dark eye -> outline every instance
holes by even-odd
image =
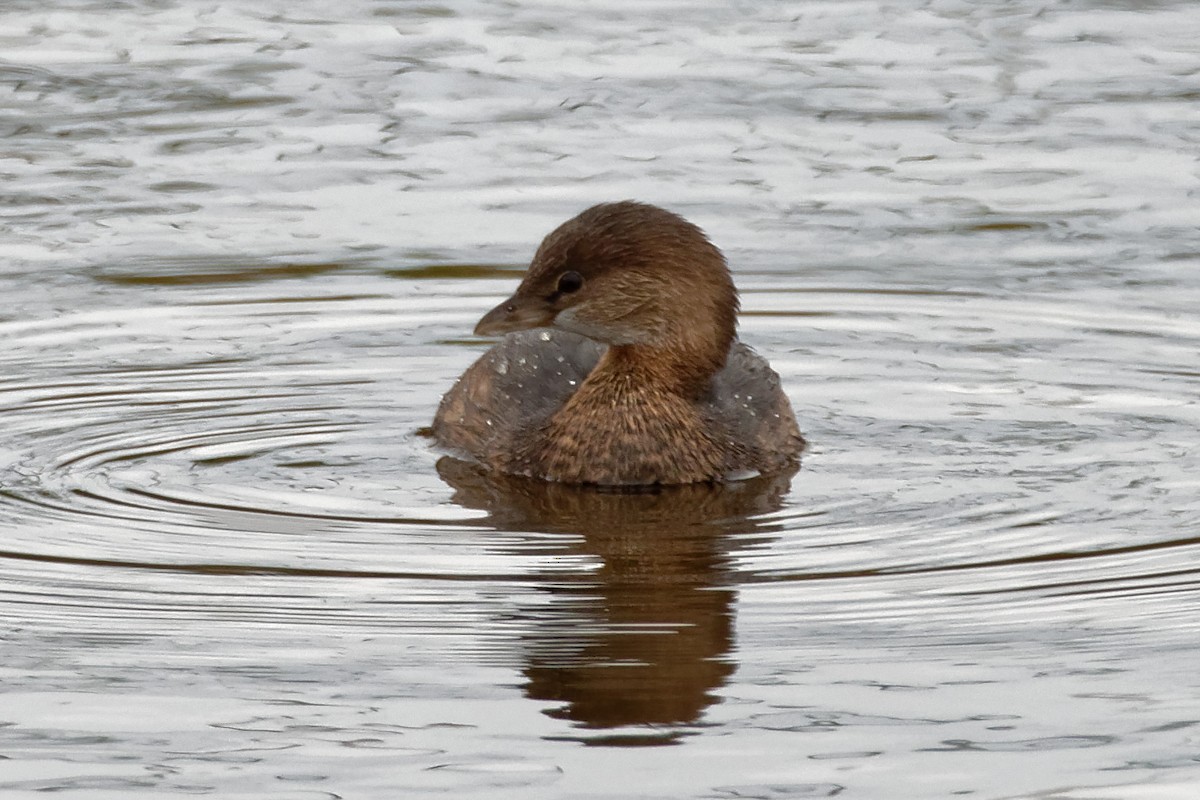
[[[580,289],[584,282],[583,276],[575,271],[571,270],[563,273],[558,280],[557,288],[557,292],[564,294],[570,294]]]

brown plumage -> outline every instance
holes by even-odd
[[[790,406],[767,362],[735,338],[738,298],[723,257],[698,228],[674,214],[650,205],[623,201],[590,208],[546,236],[517,292],[483,317],[475,330],[478,335],[509,334],[471,366],[443,399],[432,426],[438,442],[501,472],[570,483],[631,486],[722,481],[741,473],[777,471],[795,463],[804,445]]]

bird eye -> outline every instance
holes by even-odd
[[[571,270],[563,273],[558,280],[557,289],[558,293],[569,294],[578,291],[582,286],[584,282],[583,276],[575,271]]]

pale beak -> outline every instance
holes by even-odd
[[[540,298],[529,298],[515,294],[485,314],[475,326],[474,333],[480,336],[494,336],[512,332],[550,326],[554,322],[555,312]]]

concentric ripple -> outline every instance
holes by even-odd
[[[1108,310],[1109,298],[1002,298],[979,292],[865,291],[803,287],[780,293],[752,274],[744,276],[743,337],[773,357],[814,446],[789,495],[727,513],[729,565],[703,578],[721,586],[836,582],[819,603],[837,617],[844,593],[879,592],[891,600],[854,605],[864,619],[886,614],[897,593],[977,604],[988,595],[1054,597],[1157,595],[1181,620],[1192,607],[1196,573],[1177,564],[1196,548],[1195,452],[1181,435],[1200,426],[1196,385],[1186,359],[1200,348],[1200,327],[1191,318],[1132,307]],[[333,277],[324,290],[292,297],[264,288],[253,302],[217,288],[185,305],[80,313],[37,324],[9,323],[11,376],[3,391],[13,467],[0,510],[14,528],[5,550],[14,558],[143,568],[360,577],[529,579],[563,570],[536,547],[506,551],[494,528],[533,531],[554,521],[531,511],[514,519],[470,493],[450,496],[433,467],[437,455],[417,433],[443,390],[477,349],[448,345],[476,314],[452,307],[463,278],[441,277],[419,307],[404,304],[405,329],[393,324],[401,312],[388,277],[354,276],[359,294],[341,294]],[[503,284],[487,275],[484,286],[466,291],[486,307],[488,286]],[[945,601],[947,633],[965,624]],[[461,548],[484,556],[468,567]]]

